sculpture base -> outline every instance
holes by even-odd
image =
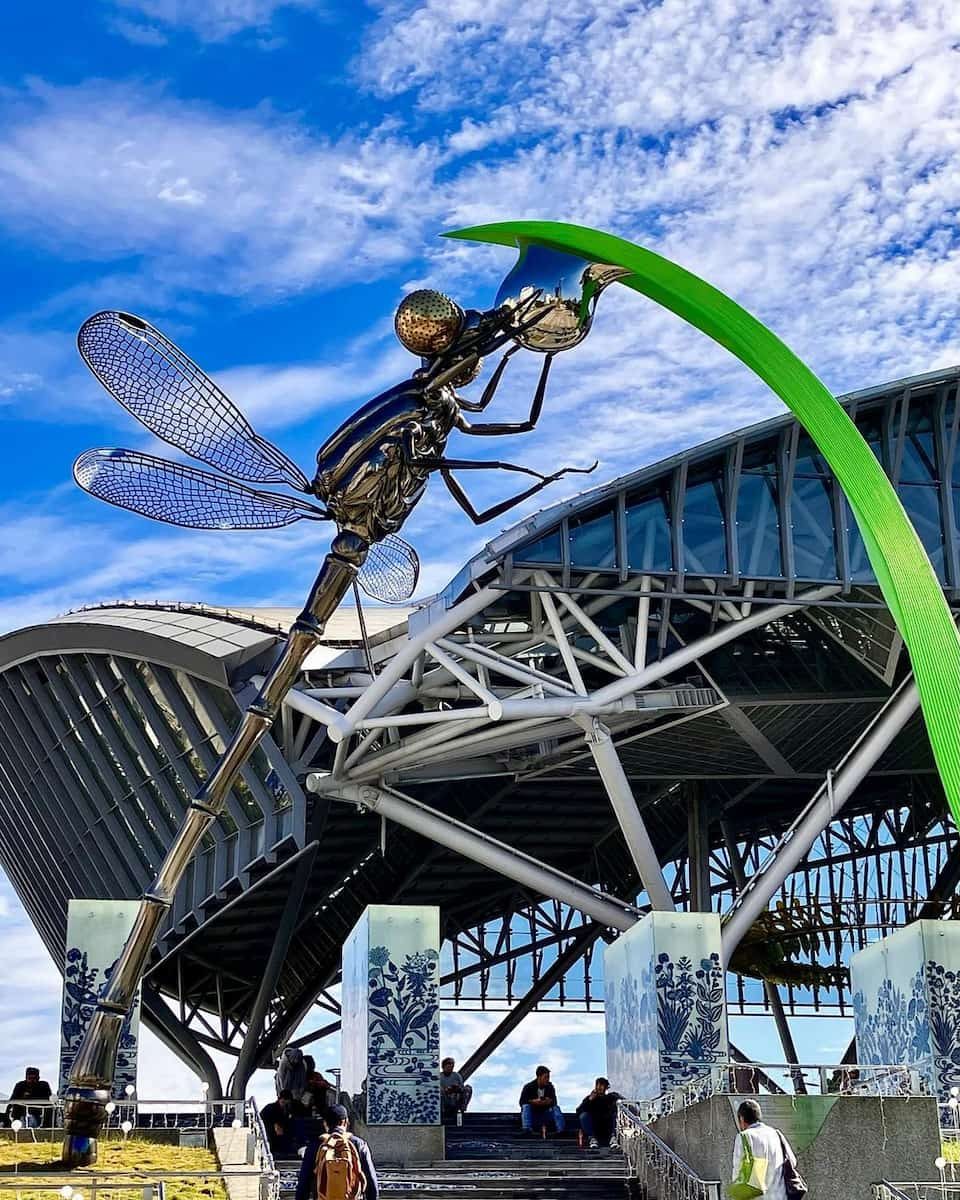
[[[97,1162],[97,1138],[83,1135],[67,1134],[64,1139],[61,1161],[65,1167],[70,1168],[91,1166]]]
[[[64,1166],[68,1168],[93,1165],[97,1160],[97,1141],[107,1115],[106,1106],[110,1099],[109,1083],[96,1087],[70,1087],[65,1094],[64,1117],[65,1134],[61,1159]]]

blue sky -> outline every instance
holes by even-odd
[[[392,338],[392,310],[407,289],[430,283],[469,305],[488,306],[512,258],[506,251],[439,241],[440,231],[481,220],[533,217],[570,220],[608,229],[665,253],[738,298],[781,334],[837,393],[960,361],[956,316],[960,9],[949,0],[768,0],[662,0],[523,0],[97,0],[36,4],[15,0],[0,7],[0,425],[6,464],[0,484],[0,629],[15,628],[82,604],[120,597],[298,604],[325,545],[319,526],[250,537],[176,531],[97,504],[74,489],[69,465],[89,445],[151,446],[149,437],[87,376],[74,350],[75,330],[89,313],[108,306],[138,311],[175,338],[308,473],[318,443],[352,407],[403,376],[414,363]],[[534,466],[600,461],[597,483],[680,448],[779,411],[779,405],[715,347],[638,297],[610,290],[588,342],[556,363],[541,427],[510,444],[509,457]],[[475,531],[434,484],[406,530],[424,560],[423,592],[435,591],[498,526]],[[2,933],[38,979],[47,970],[9,890]],[[537,364],[512,365],[497,411],[525,410]],[[503,495],[509,483],[495,477],[469,481],[481,504]],[[546,1044],[563,1053],[553,1018],[544,1018]],[[577,1053],[577,1080],[589,1074],[591,1050]],[[20,1064],[0,1054],[0,1084]],[[47,989],[38,1036],[56,1007]]]

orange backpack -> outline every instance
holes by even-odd
[[[358,1152],[349,1134],[335,1132],[324,1136],[318,1146],[315,1168],[316,1190],[317,1200],[360,1200],[365,1190],[365,1180]]]

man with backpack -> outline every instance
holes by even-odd
[[[349,1132],[348,1113],[342,1105],[332,1105],[324,1115],[325,1134],[307,1144],[297,1183],[295,1200],[378,1200],[379,1185],[371,1154],[366,1141]]]

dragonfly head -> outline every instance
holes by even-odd
[[[433,357],[451,348],[457,341],[464,327],[465,311],[453,300],[441,292],[431,289],[419,289],[407,295],[399,305],[395,315],[395,331],[400,342],[407,350],[421,357]]]

